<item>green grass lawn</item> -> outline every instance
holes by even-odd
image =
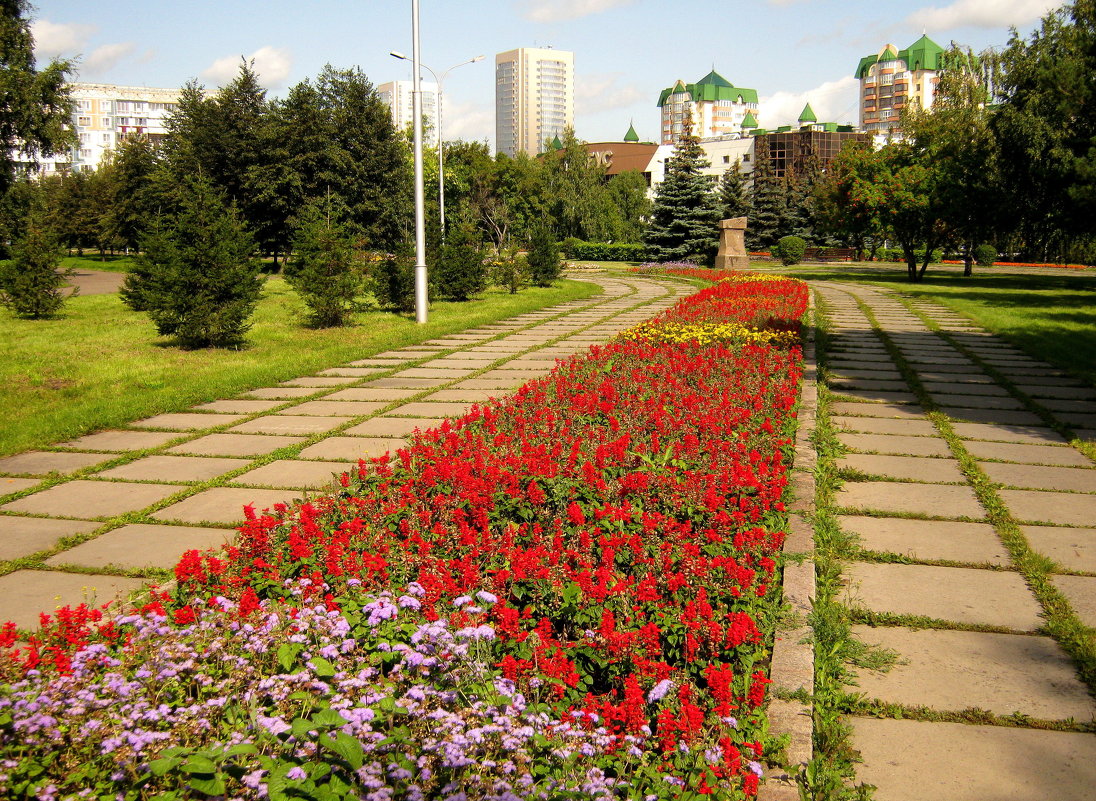
[[[530,288],[513,295],[490,289],[481,299],[465,303],[434,302],[428,324],[420,327],[412,317],[377,311],[362,312],[350,328],[316,330],[303,327],[304,304],[280,277],[268,280],[244,348],[183,351],[157,335],[146,314],[130,311],[114,294],[78,297],[67,302],[58,318],[50,320],[21,320],[0,309],[0,341],[5,344],[5,357],[0,364],[0,404],[5,418],[0,430],[0,456],[45,446],[103,428],[237,394],[248,389],[269,384],[553,304],[598,293],[600,289],[592,283],[565,280],[548,289]]]
[[[92,254],[80,256],[65,256],[61,261],[61,268],[71,268],[77,271],[83,271],[92,270],[109,272],[128,273],[134,264],[133,256],[113,255],[106,255],[102,257]]]
[[[1033,355],[1072,373],[1096,387],[1096,273],[1086,271],[1075,273],[1004,274],[975,268],[975,275],[969,278],[953,273],[934,272],[931,265],[922,283],[912,285],[895,272],[877,272],[854,266],[848,271],[812,271],[808,268],[794,272],[795,277],[808,279],[863,282],[886,286],[914,297],[929,298],[961,314]]]

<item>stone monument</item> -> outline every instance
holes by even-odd
[[[747,227],[747,217],[737,217],[720,221],[720,238],[719,247],[715,262],[715,269],[744,269],[748,267],[749,261],[744,242],[744,232]]]

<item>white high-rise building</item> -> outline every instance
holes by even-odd
[[[119,86],[104,84],[76,83],[71,86],[75,108],[71,123],[78,138],[77,146],[70,152],[38,155],[39,175],[46,175],[69,171],[87,171],[97,169],[104,155],[127,137],[144,136],[155,142],[167,135],[166,120],[177,107],[179,89]]]
[[[512,157],[521,151],[533,156],[544,151],[548,142],[562,135],[565,128],[574,126],[574,56],[572,52],[545,48],[520,48],[496,54],[496,150]]]
[[[393,122],[397,130],[404,130],[413,124],[413,92],[414,84],[412,80],[397,80],[382,84],[377,87],[379,98],[391,109]],[[438,88],[437,83],[420,81],[422,112],[424,120],[424,131],[431,131],[437,136]]]

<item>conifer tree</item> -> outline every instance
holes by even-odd
[[[0,263],[0,304],[11,309],[18,316],[36,319],[47,318],[56,314],[65,302],[64,288],[73,270],[59,270],[61,251],[59,239],[50,226],[45,209],[36,203],[31,209],[26,220],[24,232],[13,246],[13,259]]]
[[[185,179],[179,190],[179,209],[174,219],[161,220],[144,240],[136,269],[128,275],[121,291],[122,299],[133,308],[147,312],[161,335],[174,335],[183,347],[221,347],[239,344],[250,325],[248,321],[260,297],[262,281],[259,275],[259,262],[253,257],[254,241],[241,222],[234,208],[227,206],[222,196],[203,175]]]
[[[673,155],[667,162],[665,178],[658,188],[649,226],[645,240],[654,258],[660,262],[692,257],[709,264],[717,249],[718,238],[716,198],[710,178],[700,171],[709,165],[698,139],[688,125]]]
[[[445,242],[441,245],[439,255],[431,274],[433,280],[440,296],[458,301],[464,301],[485,290],[487,282],[487,268],[484,260],[485,254],[475,230],[471,225],[461,222],[450,228]]]
[[[734,164],[725,171],[721,177],[718,188],[720,211],[720,219],[730,219],[738,217],[747,216],[749,208],[747,181],[741,169],[741,160],[736,160]]]
[[[787,215],[786,184],[774,172],[766,151],[760,146],[757,150],[755,166],[752,176],[753,181],[749,195],[749,219],[746,234],[746,245],[751,250],[758,250],[770,247],[780,239]]]
[[[286,267],[285,276],[287,281],[301,296],[309,310],[309,324],[319,328],[348,325],[359,297],[365,290],[365,265],[354,249],[354,239],[344,221],[345,209],[337,199],[328,194],[323,198],[309,202],[301,213],[293,242],[293,258]]]
[[[536,286],[547,287],[560,277],[561,269],[558,244],[549,227],[544,223],[534,226],[527,261],[531,280]]]

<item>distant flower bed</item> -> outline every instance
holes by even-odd
[[[1013,262],[995,261],[993,266],[998,267],[1041,267],[1071,269],[1088,269],[1091,265],[1071,264],[1039,263],[1027,263]],[[941,263],[950,264],[964,264],[963,260],[946,259]]]
[[[270,515],[250,514],[234,545],[221,552],[189,552],[176,567],[178,589],[121,618],[82,608],[62,611],[22,648],[9,625],[0,640],[0,782],[5,798],[196,798],[433,799],[753,797],[769,743],[763,710],[769,642],[778,613],[778,561],[786,520],[784,504],[802,356],[795,337],[808,294],[800,281],[724,281],[707,288],[611,343],[559,365],[550,375],[412,439],[409,446],[343,477],[343,491]],[[776,333],[769,342],[724,334],[746,329]]]

